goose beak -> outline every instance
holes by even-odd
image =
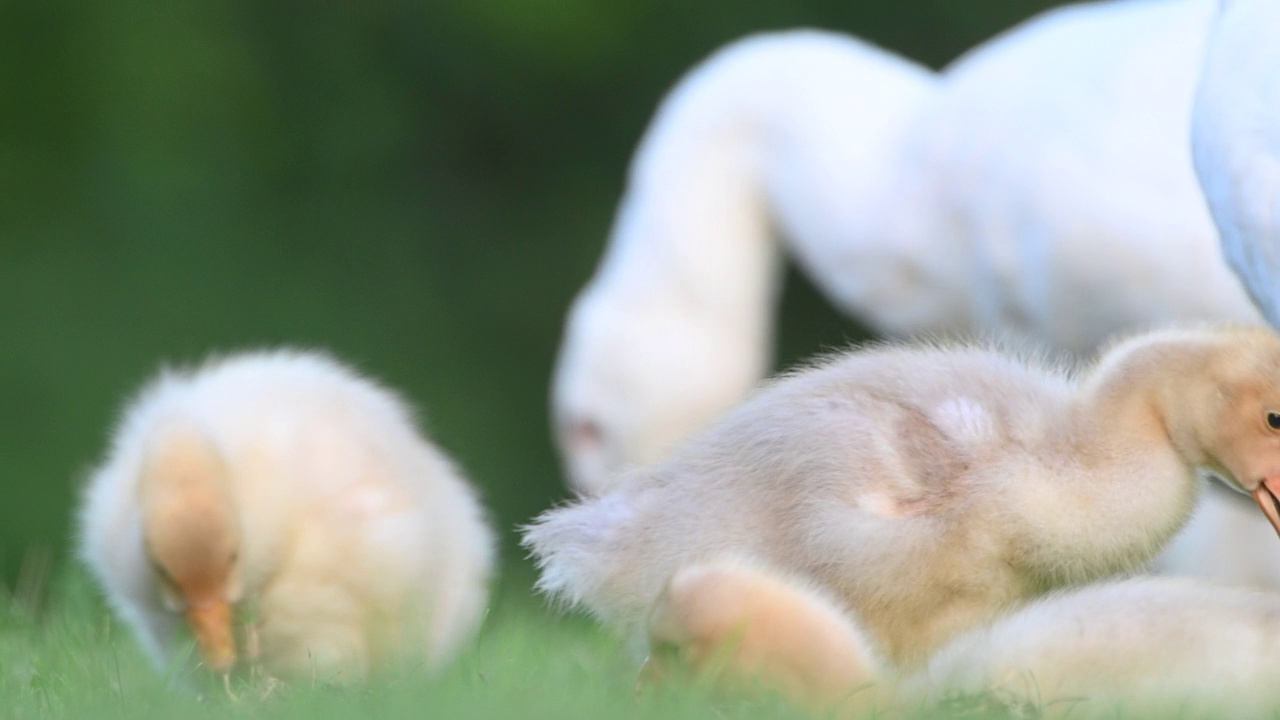
[[[1277,489],[1280,489],[1280,475],[1266,478],[1250,493],[1280,536],[1280,499],[1277,495]]]
[[[190,606],[186,613],[186,620],[197,642],[202,658],[203,664],[212,671],[223,673],[229,672],[236,660],[236,648],[232,629],[230,604],[224,600],[219,600]]]

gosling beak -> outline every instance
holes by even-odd
[[[186,620],[197,642],[205,666],[213,671],[223,673],[228,672],[236,662],[236,650],[231,618],[231,606],[224,599],[197,604],[190,605],[186,613]]]
[[[1280,500],[1277,496],[1277,489],[1280,489],[1280,476],[1272,476],[1263,480],[1251,493],[1258,505],[1276,530],[1280,536]]]

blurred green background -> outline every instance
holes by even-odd
[[[628,157],[659,98],[682,72],[719,45],[753,31],[801,26],[843,29],[935,66],[1051,3],[1040,0],[745,0],[720,4],[653,0],[433,3],[331,2],[4,2],[0,0],[0,583],[10,587],[32,550],[51,549],[65,562],[75,490],[101,453],[122,401],[163,363],[195,361],[210,351],[283,344],[326,348],[398,388],[422,408],[430,431],[480,485],[504,536],[507,559],[519,558],[510,528],[565,496],[548,433],[546,389],[564,311],[601,251]],[[781,364],[860,335],[794,273],[789,276],[783,312]],[[508,562],[507,579],[527,576],[528,568]]]

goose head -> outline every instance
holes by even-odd
[[[220,457],[207,441],[192,432],[168,436],[154,452],[140,483],[143,533],[145,548],[161,601],[167,609],[183,616],[196,641],[205,667],[226,673],[237,661],[231,610],[242,594],[239,565],[240,547],[240,524],[226,479],[226,469]]]
[[[577,300],[569,316],[552,384],[552,415],[555,439],[570,485],[581,494],[595,494],[604,489],[620,469],[656,462],[674,445],[740,401],[763,376],[769,359],[767,340],[756,339],[678,296],[655,293],[631,295],[589,287]]]
[[[1182,405],[1190,417],[1189,425],[1196,437],[1192,442],[1204,450],[1198,463],[1229,486],[1251,495],[1280,534],[1280,341],[1269,329],[1240,332],[1241,342],[1210,356],[1198,376],[1208,382],[1199,381],[1196,376],[1188,377],[1169,389],[1166,401]]]

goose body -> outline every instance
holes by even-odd
[[[1222,257],[1217,237],[1197,184],[1187,139],[1193,96],[1216,0],[1126,0],[1061,7],[1024,23],[970,51],[945,69],[940,92],[924,109],[919,132],[910,140],[928,155],[957,238],[970,247],[973,284],[967,288],[975,319],[972,328],[981,334],[1012,335],[1059,352],[1087,356],[1112,336],[1175,322],[1203,321],[1259,324],[1262,319]],[[940,323],[930,331],[955,330]]]
[[[1280,6],[1266,0],[1223,0],[1211,33],[1194,107],[1191,140],[1197,174],[1219,233],[1225,256],[1269,321],[1280,326],[1280,114],[1280,46],[1274,41],[1280,31]]]
[[[225,671],[242,659],[260,662],[270,674],[355,682],[395,661],[408,660],[438,668],[474,633],[485,606],[493,559],[493,539],[472,488],[451,461],[420,434],[407,407],[396,395],[321,354],[282,351],[230,355],[189,371],[166,372],[143,389],[125,411],[105,458],[86,485],[79,518],[81,555],[112,606],[159,664],[172,663],[185,625],[195,637],[205,666]]]
[[[919,663],[957,633],[990,620],[999,610],[1057,587],[1134,569],[1151,559],[1185,522],[1197,499],[1197,472],[1209,472],[1250,493],[1278,524],[1270,487],[1280,487],[1280,435],[1267,427],[1269,408],[1280,408],[1280,339],[1266,330],[1199,329],[1167,330],[1135,337],[1114,347],[1080,376],[982,347],[889,347],[849,353],[771,384],[657,465],[631,472],[611,491],[547,513],[526,531],[525,540],[543,568],[539,587],[634,637],[643,638],[644,620],[669,577],[682,567],[726,554],[746,558],[815,584],[857,615],[891,661],[904,667]]]

